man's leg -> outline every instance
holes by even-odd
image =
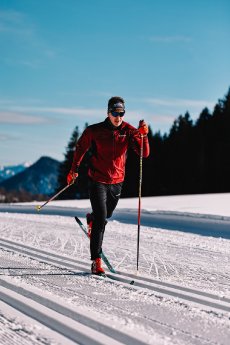
[[[107,185],[107,189],[106,208],[106,218],[110,218],[112,215],[115,208],[116,207],[120,197],[122,187],[122,183],[117,184]],[[103,243],[104,231],[105,233],[105,228],[108,222],[107,219],[105,219],[102,233],[102,237],[101,239]]]
[[[97,182],[91,181],[89,187],[89,195],[93,212],[93,222],[91,235],[90,242],[91,260],[95,260],[97,258],[101,257],[102,246],[103,236],[107,212],[106,201],[107,203],[107,193],[108,185]]]
[[[112,216],[113,212],[116,207],[120,197],[123,183],[119,183],[117,184],[113,184],[108,186],[108,191],[106,204],[107,210],[107,218],[109,218]]]

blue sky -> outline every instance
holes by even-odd
[[[44,1],[32,0],[1,0],[0,7],[0,164],[15,164],[27,161],[35,162],[41,155],[47,155],[62,161],[65,148],[76,125],[82,130],[86,121],[90,124],[101,121],[106,117],[107,100],[114,95],[120,95],[126,99],[126,120],[136,127],[139,120],[143,118],[150,124],[153,131],[168,132],[175,118],[188,111],[195,120],[206,105],[211,111],[215,103],[226,94],[230,84],[230,0],[196,0],[192,1],[168,0],[155,1],[151,0],[65,0],[48,0]]]

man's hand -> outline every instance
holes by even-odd
[[[71,170],[70,171],[67,176],[67,184],[69,185],[75,182],[76,178],[78,177],[78,173],[76,173]]]
[[[140,120],[139,124],[139,128],[138,129],[140,134],[143,135],[147,135],[149,131],[148,126],[145,122],[144,120]]]

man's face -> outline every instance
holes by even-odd
[[[112,124],[116,127],[120,126],[123,121],[123,116],[116,116],[116,117],[112,115],[111,111],[109,114],[108,112],[108,116]],[[119,112],[123,114],[124,110],[122,108],[118,108],[117,107],[116,112]]]

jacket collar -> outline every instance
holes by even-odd
[[[124,127],[124,123],[122,122],[120,126],[117,126],[119,127],[113,125],[109,118],[110,117],[107,117],[104,122],[105,127],[111,130],[119,130],[123,128]]]

